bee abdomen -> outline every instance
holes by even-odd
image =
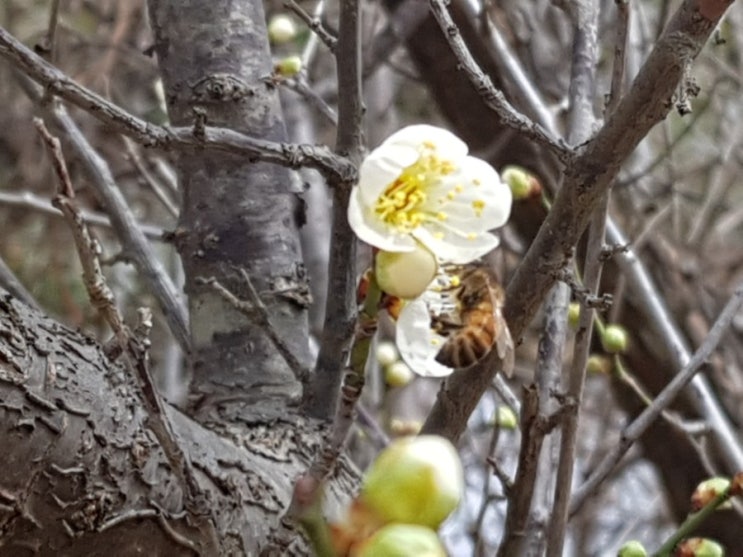
[[[493,331],[491,327],[486,327],[482,328],[465,328],[459,331],[447,340],[438,353],[436,357],[436,361],[449,367],[456,368],[466,368],[472,366],[485,356],[491,350],[494,343]]]

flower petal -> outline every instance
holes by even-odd
[[[442,227],[434,228],[434,233],[428,228],[420,228],[413,232],[413,236],[422,244],[438,256],[439,260],[445,263],[464,264],[472,262],[488,253],[499,245],[499,238],[492,234],[484,232],[470,237],[465,237]]]
[[[361,193],[359,188],[354,188],[351,192],[347,214],[349,224],[356,235],[363,241],[380,249],[391,252],[406,252],[413,251],[416,246],[416,242],[411,236],[392,233],[387,229],[381,221],[372,217],[367,217],[369,209],[365,210],[360,201]]]
[[[418,151],[422,145],[427,144],[434,146],[439,156],[442,156],[451,161],[457,161],[465,157],[468,152],[468,145],[448,130],[438,127],[425,124],[418,124],[406,127],[396,132],[384,141],[383,146],[392,145],[405,145],[413,148]]]
[[[358,188],[362,193],[362,200],[365,205],[373,205],[388,186],[398,178],[404,169],[416,162],[420,155],[419,150],[409,145],[397,144],[389,144],[385,143],[373,151],[364,159],[359,170],[359,181]]]
[[[479,232],[500,227],[506,223],[510,214],[512,203],[511,189],[501,181],[497,173],[490,164],[474,157],[467,157],[460,165],[457,171],[445,177],[437,189],[437,194],[433,202],[438,204],[437,209],[446,214],[446,222],[453,228],[466,232]],[[457,191],[450,198],[446,197],[447,192]]]
[[[426,377],[444,377],[450,375],[454,370],[437,362],[435,358],[441,346],[445,343],[445,338],[435,333],[431,328],[431,321],[426,304],[423,300],[417,299],[405,305],[401,311],[397,321],[396,338],[396,343],[401,356],[407,365],[417,374]]]

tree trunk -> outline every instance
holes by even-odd
[[[245,269],[257,291],[268,294],[263,297],[277,332],[301,361],[308,364],[307,295],[308,287],[301,256],[298,232],[298,201],[290,189],[291,180],[287,168],[255,162],[231,155],[197,150],[181,154],[176,164],[184,199],[176,236],[185,271],[193,345],[193,377],[188,411],[206,421],[215,406],[220,405],[220,421],[225,419],[226,407],[232,408],[230,418],[245,419],[252,411],[262,416],[283,416],[288,401],[299,395],[298,384],[261,327],[229,305],[200,279],[215,277],[239,298],[246,299],[246,285],[237,269]],[[155,37],[155,47],[165,87],[170,120],[175,125],[188,125],[203,117],[207,124],[232,128],[258,138],[280,141],[286,140],[277,91],[269,79],[272,69],[262,6],[258,1],[151,0],[148,4]]]

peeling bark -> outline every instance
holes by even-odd
[[[120,365],[108,361],[97,342],[31,310],[6,293],[0,293],[0,437],[2,446],[0,492],[0,552],[4,555],[197,555],[307,555],[307,551],[298,532],[287,530],[278,521],[289,502],[293,481],[308,465],[319,440],[319,432],[311,422],[290,415],[260,424],[224,426],[222,437],[206,429],[170,406],[168,414],[180,443],[193,464],[204,498],[206,518],[216,526],[216,547],[207,530],[193,527],[200,519],[183,512],[182,490],[148,426],[139,391]],[[355,479],[349,466],[341,463],[328,497],[331,505],[352,492]]]

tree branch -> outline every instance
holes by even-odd
[[[192,148],[213,149],[245,156],[254,161],[260,160],[293,168],[306,167],[315,168],[329,180],[354,180],[357,167],[342,157],[334,154],[328,147],[274,142],[256,138],[225,128],[205,126],[202,135],[195,135],[192,127],[163,127],[140,119],[84,87],[34,53],[0,26],[0,54],[10,61],[19,70],[43,86],[50,92],[88,112],[102,122],[145,146],[169,150]]]

